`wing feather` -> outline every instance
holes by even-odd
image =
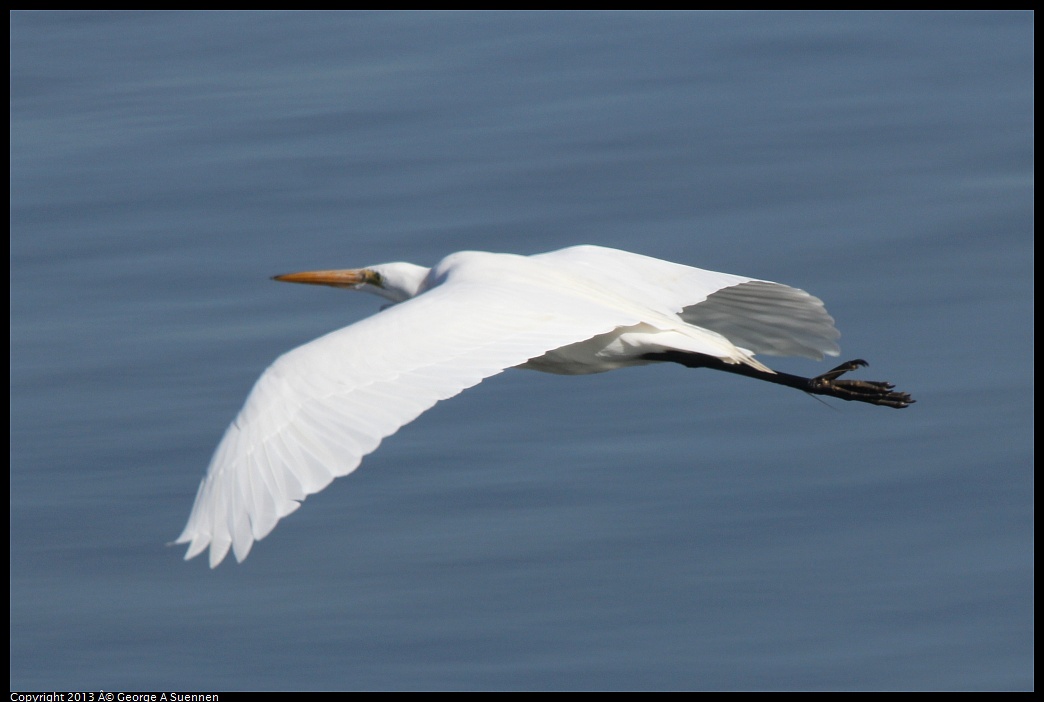
[[[784,356],[800,356],[821,360],[824,355],[838,356],[839,352],[837,341],[840,335],[834,326],[834,320],[827,312],[821,300],[800,289],[766,281],[751,280],[712,293],[702,303],[685,307],[681,312],[682,319],[691,324],[715,331],[739,346],[761,354]]]
[[[821,361],[824,355],[836,356],[839,352],[837,341],[840,335],[820,299],[802,290],[778,283],[701,269],[628,252],[588,245],[582,245],[534,256],[568,272],[580,271],[601,287],[618,289],[624,281],[629,299],[660,309],[677,311],[685,322],[720,334],[737,346],[760,354],[807,357]]]
[[[440,401],[453,396],[487,378],[545,352],[638,321],[633,315],[587,299],[576,299],[563,290],[547,290],[500,280],[495,292],[475,293],[466,276],[461,282],[451,280],[401,304],[297,348],[280,357],[261,376],[217,448],[199,490],[190,518],[177,543],[189,543],[186,558],[192,558],[210,546],[210,566],[215,567],[231,549],[241,562],[255,541],[264,537],[308,495],[322,490],[336,477],[347,475],[384,439]]]

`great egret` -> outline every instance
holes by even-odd
[[[390,263],[360,269],[306,272],[277,276],[276,280],[363,290],[385,297],[393,303],[381,312],[285,353],[263,373],[217,448],[199,488],[189,520],[177,543],[189,543],[186,560],[210,547],[209,564],[215,568],[232,548],[238,562],[308,495],[322,490],[336,477],[347,475],[387,437],[434,405],[512,366],[560,374],[585,374],[668,360],[692,368],[711,368],[800,389],[806,392],[897,408],[907,407],[914,400],[888,383],[837,379],[866,363],[856,359],[812,379],[773,371],[753,356],[757,354],[821,358],[838,355],[837,332],[821,301],[804,291],[776,283],[699,269],[610,248],[578,246],[532,256],[471,252],[453,253],[431,268],[405,263]]]

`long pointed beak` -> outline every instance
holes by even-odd
[[[380,287],[380,275],[375,271],[367,269],[345,269],[343,270],[330,270],[301,272],[274,276],[274,280],[286,282],[333,286],[339,288],[353,288],[367,283]]]

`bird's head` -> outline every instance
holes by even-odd
[[[421,292],[430,269],[422,266],[403,262],[396,262],[355,269],[309,271],[275,276],[275,280],[361,290],[375,294],[397,303],[412,298]]]

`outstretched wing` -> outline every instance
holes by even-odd
[[[308,495],[322,490],[336,477],[347,475],[387,437],[434,405],[498,373],[552,349],[640,321],[633,314],[522,276],[494,278],[495,284],[462,274],[448,276],[441,285],[405,302],[285,353],[263,373],[220,443],[201,484],[188,523],[176,543],[189,543],[186,559],[196,556],[209,546],[211,568],[222,561],[231,546],[238,561],[246,558],[254,541],[263,538]]]
[[[766,281],[752,280],[722,289],[708,296],[706,300],[696,305],[686,305],[680,315],[687,323],[714,331],[724,336],[736,345],[756,353],[779,356],[798,356],[821,360],[825,355],[838,356],[840,349],[836,340],[841,336],[834,326],[834,320],[827,312],[821,300],[800,289]]]
[[[821,360],[824,355],[837,356],[839,352],[837,341],[840,335],[820,299],[802,290],[777,283],[701,269],[624,251],[584,244],[532,257],[569,271],[580,272],[603,287],[619,289],[621,282],[625,284],[630,299],[653,308],[674,311],[687,323],[721,334],[735,345],[757,354],[806,357]]]

